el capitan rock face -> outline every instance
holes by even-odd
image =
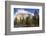
[[[16,21],[20,23],[17,23],[17,25],[19,25],[19,26],[28,26],[26,25],[26,21],[28,21],[29,19],[27,20],[28,17],[29,17],[29,14],[21,13],[20,14],[16,15],[16,18],[15,19]],[[32,19],[32,16],[30,15],[30,19]],[[18,19],[16,20],[16,19]],[[18,21],[17,20],[18,20]]]

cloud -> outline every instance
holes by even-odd
[[[32,15],[34,14],[30,12],[23,9],[18,9],[18,12],[17,10],[16,15],[20,13],[31,14]]]

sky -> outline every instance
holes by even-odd
[[[34,13],[35,11],[36,10],[39,14],[39,9],[35,9],[23,8],[14,8],[14,15],[17,15],[15,14],[19,11],[17,10],[23,10],[28,12],[29,13]],[[22,11],[20,11],[20,12],[21,12]]]

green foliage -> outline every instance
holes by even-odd
[[[34,25],[37,26],[39,25],[39,17],[38,15],[36,19],[36,16],[33,16],[32,20],[32,24],[36,24]]]

